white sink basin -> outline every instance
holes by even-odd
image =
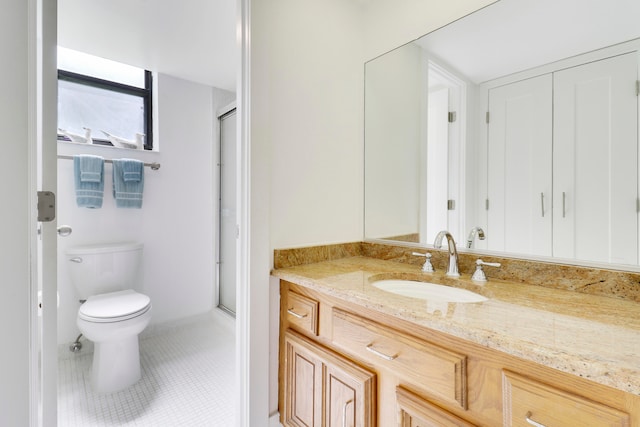
[[[440,285],[432,283],[407,280],[396,280],[383,280],[372,282],[373,286],[387,292],[409,297],[440,302],[463,303],[471,303],[487,301],[488,298],[470,291],[444,285]]]

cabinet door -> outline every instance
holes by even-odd
[[[552,78],[549,74],[494,88],[489,91],[488,158],[488,199],[487,248],[493,250],[550,256],[552,247],[552,217],[551,213],[552,185]]]
[[[316,343],[288,329],[285,335],[285,346],[286,350],[284,373],[284,425],[289,426],[356,427],[375,427],[376,401],[376,375],[362,368],[350,360],[336,354]]]
[[[325,364],[325,427],[370,427],[375,426],[375,375],[361,368],[350,361],[341,357],[328,355]]]
[[[286,334],[285,339],[285,359],[284,400],[284,424],[288,426],[322,427],[322,391],[323,365],[322,360],[312,351],[314,350],[291,334]]]
[[[637,108],[636,81],[638,77],[637,53],[630,53],[554,73],[554,248],[554,256],[591,261],[631,264],[638,264],[638,223],[637,205],[638,189]]]
[[[364,393],[362,380],[353,376],[343,368],[333,365],[326,366],[325,388],[326,386],[325,408],[326,426],[331,427],[357,427],[374,425],[367,418],[363,410],[364,408],[363,401],[366,397]]]

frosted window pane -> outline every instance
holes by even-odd
[[[140,88],[145,88],[145,78],[144,69],[113,61],[58,46],[58,69],[64,70],[124,84]]]
[[[143,98],[70,82],[58,80],[58,127],[79,134],[84,134],[83,127],[92,129],[92,138],[107,139],[101,130],[134,141],[136,133],[144,134],[144,107]]]

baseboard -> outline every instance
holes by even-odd
[[[235,326],[236,324],[235,317],[227,311],[216,307],[212,309],[211,315],[217,323],[221,324],[228,328],[231,332],[235,334]]]
[[[188,317],[155,323],[151,322],[139,336],[141,340],[165,333],[174,329],[183,327],[190,324],[211,320],[211,312],[194,315]]]

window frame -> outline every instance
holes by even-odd
[[[144,150],[153,150],[153,145],[152,91],[153,83],[153,77],[151,71],[144,70],[145,87],[142,88],[108,80],[64,70],[58,68],[58,82],[60,80],[125,94],[141,97],[143,99],[144,113],[144,118],[143,116],[145,136]],[[102,138],[93,138],[93,143],[97,145],[103,145],[114,146],[109,140]],[[58,140],[69,141],[66,137],[58,135]]]

